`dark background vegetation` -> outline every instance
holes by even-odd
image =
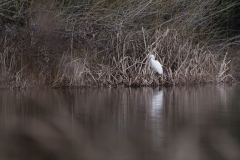
[[[232,74],[235,78],[239,78],[239,58],[240,8],[240,2],[232,0],[211,0],[201,1],[195,0],[191,1],[185,0],[139,0],[121,0],[117,1],[113,0],[72,0],[68,1],[62,0],[39,1],[27,0],[6,0],[0,2],[0,60],[1,64],[0,69],[0,80],[1,86],[19,87],[44,86],[78,86],[94,83],[107,83],[106,80],[96,81],[96,75],[102,74],[104,78],[109,80],[122,78],[122,83],[130,83],[131,78],[125,78],[137,74],[132,70],[127,70],[125,73],[123,60],[128,59],[127,63],[129,67],[136,64],[135,61],[146,63],[145,58],[156,40],[156,31],[163,33],[168,29],[174,30],[176,34],[170,37],[169,43],[172,43],[171,39],[176,39],[177,45],[182,46],[188,42],[191,44],[193,49],[197,46],[205,50],[209,50],[212,54],[217,55],[217,60],[222,61],[227,51],[228,52],[227,59],[232,61],[229,65],[228,73]],[[157,50],[158,57],[163,59],[168,74],[180,67],[176,63],[164,60],[164,56]],[[163,46],[172,46],[175,44],[160,44]],[[118,68],[117,62],[121,62],[122,67]],[[103,72],[112,72],[103,75]],[[176,49],[170,49],[174,53]],[[111,73],[118,73],[116,76]]]

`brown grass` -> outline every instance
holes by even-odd
[[[224,59],[220,63],[217,56],[203,47],[195,46],[190,42],[181,40],[176,30],[167,29],[166,31],[162,32],[157,30],[154,36],[156,40],[149,46],[146,49],[142,54],[142,58],[135,59],[126,55],[125,56],[113,57],[109,65],[97,64],[95,70],[91,70],[86,60],[78,59],[70,61],[67,63],[63,61],[67,59],[64,56],[61,65],[66,64],[64,68],[60,67],[57,78],[53,86],[60,86],[64,85],[69,86],[87,86],[85,85],[109,86],[121,85],[132,86],[168,85],[191,84],[201,83],[218,82],[233,82],[234,80],[230,73],[229,65],[230,61],[226,61],[227,53]],[[164,75],[155,75],[149,65],[149,55],[153,53],[157,55],[157,59],[163,64],[164,70]]]
[[[119,85],[132,86],[167,85],[192,84],[214,82],[230,82],[235,81],[231,74],[236,72],[227,55],[227,46],[233,42],[226,41],[219,33],[218,25],[221,21],[215,22],[216,15],[225,13],[226,9],[231,9],[231,5],[223,4],[218,6],[217,0],[207,1],[160,1],[134,1],[97,1],[92,2],[88,1],[71,1],[67,3],[63,1],[28,1],[20,2],[10,1],[0,5],[0,12],[4,14],[0,23],[2,30],[0,40],[0,61],[1,65],[0,72],[0,86],[15,88],[40,87],[48,86],[52,87],[77,86],[115,86]],[[155,76],[149,66],[149,56],[152,52],[163,65],[165,74],[161,76]],[[8,7],[9,12],[2,12]],[[11,18],[14,13],[16,18]],[[224,5],[228,6],[222,9]]]

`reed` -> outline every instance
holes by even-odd
[[[130,1],[104,1],[100,0],[90,1],[57,1],[12,1],[2,1],[0,6],[2,34],[0,38],[1,43],[0,50],[1,56],[0,81],[1,87],[23,88],[49,86],[53,87],[74,86],[115,86],[119,85],[132,86],[169,85],[189,84],[215,82],[230,82],[234,81],[232,74],[237,70],[231,65],[230,60],[226,53],[230,50],[228,46],[233,46],[233,40],[237,44],[237,35],[233,36],[232,41],[225,41],[229,38],[222,27],[227,10],[236,8],[240,3],[215,0],[203,1],[169,1],[165,0],[159,1],[152,0]],[[155,76],[149,67],[149,56],[153,52],[164,66],[164,76]]]
[[[216,82],[233,82],[234,80],[230,73],[228,65],[231,62],[226,60],[227,53],[221,62],[219,62],[218,57],[211,52],[198,46],[194,46],[191,42],[178,40],[178,33],[174,30],[167,29],[165,32],[157,31],[154,36],[156,40],[142,53],[143,58],[135,59],[129,56],[119,57],[120,58],[114,57],[113,58],[109,65],[99,65],[99,69],[92,71],[86,64],[86,62],[77,60],[69,63],[74,65],[66,66],[68,69],[59,69],[65,72],[58,76],[68,78],[67,74],[71,73],[67,86],[81,85],[96,85],[113,86],[117,85],[138,86],[163,85],[173,85],[190,84]],[[164,75],[155,75],[149,66],[149,54],[153,53],[156,54],[158,58],[164,67]],[[79,68],[79,63],[84,67],[80,67],[85,71],[76,72]],[[57,81],[60,87],[63,81]],[[74,82],[70,81],[74,79]]]

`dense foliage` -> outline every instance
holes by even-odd
[[[227,81],[232,81],[232,73],[238,77],[236,65],[230,68],[229,59],[225,57],[226,51],[231,52],[230,57],[237,65],[238,59],[237,54],[233,54],[239,41],[239,8],[240,3],[233,0],[211,0],[203,1],[195,0],[191,1],[185,0],[170,1],[166,0],[117,0],[73,0],[69,1],[61,0],[42,1],[24,0],[5,0],[0,2],[0,51],[1,71],[0,80],[1,86],[19,87],[44,86],[71,86],[94,85],[147,85],[158,84],[156,85],[191,83]],[[164,66],[165,74],[161,79],[152,74],[148,66],[148,57],[150,53],[156,54]],[[195,57],[195,61],[191,60]]]

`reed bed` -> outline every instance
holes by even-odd
[[[86,61],[78,60],[70,61],[63,70],[60,66],[59,70],[64,72],[58,75],[59,78],[55,81],[55,85],[61,86],[64,82],[66,86],[73,86],[78,85],[82,86],[91,85],[115,86],[119,85],[132,86],[141,86],[164,85],[175,85],[190,84],[216,82],[233,82],[234,79],[230,73],[229,65],[230,61],[226,61],[227,53],[224,59],[220,62],[215,54],[205,49],[198,46],[194,46],[190,41],[181,41],[176,30],[168,29],[164,32],[157,30],[154,36],[156,40],[142,53],[143,57],[136,59],[126,55],[123,57],[114,57],[109,65],[98,64],[98,69],[92,70],[87,66],[89,66]],[[155,54],[164,68],[164,74],[160,75],[154,74],[149,64],[149,54]],[[79,68],[83,69],[80,72]]]
[[[238,54],[229,57],[227,51],[235,52],[234,48],[238,43],[236,34],[228,41],[227,32],[223,25],[226,21],[227,10],[235,10],[239,2],[213,0],[205,1],[157,1],[153,0],[109,1],[98,0],[94,1],[56,1],[15,1],[11,0],[1,2],[0,9],[1,44],[0,49],[0,86],[15,88],[42,87],[46,86],[55,87],[90,86],[104,86],[111,87],[120,85],[127,86],[176,85],[216,82],[231,82],[236,81],[231,73],[236,73],[236,68],[231,64],[231,60]],[[164,65],[164,75],[160,76],[154,74],[149,66],[149,54],[155,54],[157,59]]]

